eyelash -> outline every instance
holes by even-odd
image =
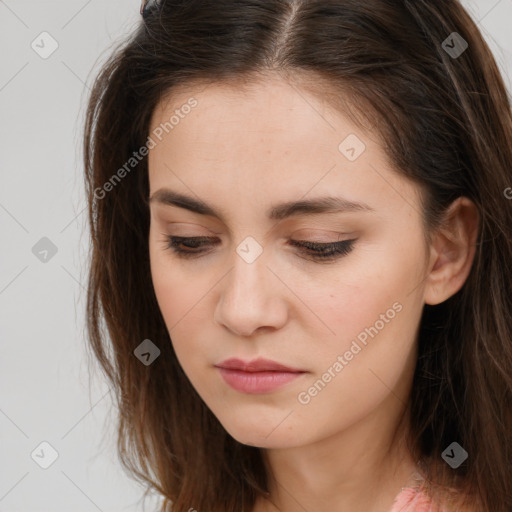
[[[296,246],[306,253],[306,257],[313,260],[326,262],[336,260],[349,253],[353,248],[356,239],[352,239],[330,243],[320,243],[305,241],[290,240],[290,245]],[[166,249],[172,250],[179,257],[185,259],[190,259],[206,252],[205,250],[196,251],[179,248],[179,245],[183,243],[205,245],[205,241],[212,240],[216,238],[206,237],[180,237],[167,235],[167,244]],[[197,249],[197,247],[188,248],[191,249]],[[315,252],[308,252],[308,249]]]

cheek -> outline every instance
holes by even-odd
[[[325,373],[336,361],[338,356],[347,355],[348,365],[339,375],[332,389],[345,385],[357,388],[371,394],[377,377],[368,370],[372,370],[391,386],[396,382],[408,361],[414,345],[423,307],[421,296],[421,287],[417,286],[421,281],[421,245],[411,245],[410,249],[398,251],[390,247],[387,252],[382,249],[361,251],[361,258],[351,266],[350,272],[339,272],[340,277],[309,293],[311,309],[320,312],[320,317],[335,334],[323,335],[324,343],[317,343],[315,349],[316,356],[315,373]],[[364,392],[360,398],[364,401]]]
[[[207,290],[206,285],[196,278],[192,280],[190,271],[186,272],[184,265],[188,264],[182,262],[172,254],[171,250],[166,248],[166,242],[155,227],[150,230],[149,243],[150,266],[153,285],[159,306],[168,328],[173,326],[185,316],[187,312],[200,298]]]
[[[315,286],[311,283],[307,294],[308,302],[315,311],[321,312],[321,316],[336,334],[345,338],[357,335],[359,331],[378,321],[381,315],[389,311],[389,316],[394,316],[393,304],[399,303],[405,308],[406,304],[416,299],[412,292],[421,281],[421,272],[420,263],[423,256],[417,248],[411,246],[408,250],[398,251],[392,247],[375,249],[363,247],[349,265],[337,272],[333,272],[321,287]]]
[[[395,396],[397,407],[401,406],[407,399],[402,387],[413,370],[415,363],[415,337],[422,310],[421,303],[413,294],[407,295],[411,288],[404,277],[396,280],[394,274],[390,274],[388,279],[373,280],[370,272],[358,285],[335,287],[327,294],[331,304],[323,310],[322,319],[336,332],[335,336],[324,336],[303,352],[313,355],[310,359],[311,378],[300,387],[291,402],[295,411],[287,435],[291,443],[299,443],[309,436],[328,436],[359,421],[387,399],[394,403],[391,394]],[[283,441],[279,437],[276,442]]]
[[[158,244],[150,243],[150,263],[152,280],[156,298],[167,328],[175,346],[175,340],[185,339],[190,340],[195,339],[193,332],[205,321],[198,321],[201,305],[201,300],[210,288],[198,279],[190,279],[190,274],[181,270],[180,263]],[[186,337],[180,336],[181,331],[186,332]]]
[[[202,305],[201,300],[209,287],[203,287],[195,280],[185,279],[180,272],[173,268],[171,272],[165,262],[156,260],[152,266],[152,274],[156,298],[172,343],[173,348],[179,363],[189,378],[194,382],[194,386],[199,385],[194,377],[202,373],[194,369],[204,365],[204,359],[196,356],[204,352],[204,327],[207,320],[201,310]]]

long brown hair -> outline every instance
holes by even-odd
[[[94,84],[87,111],[84,144],[85,180],[88,195],[92,250],[87,299],[88,335],[93,353],[112,386],[119,410],[118,449],[124,466],[150,489],[156,489],[164,498],[162,510],[178,512],[250,512],[258,495],[266,494],[268,481],[260,449],[240,444],[230,436],[200,398],[179,365],[154,294],[150,271],[148,241],[149,224],[147,159],[140,150],[148,143],[151,116],[160,99],[179,87],[185,89],[195,82],[241,84],[272,72],[305,77],[313,93],[323,93],[336,104],[349,97],[354,110],[371,118],[386,143],[385,148],[397,171],[417,182],[426,193],[423,206],[426,232],[434,232],[450,202],[461,196],[469,197],[479,209],[480,221],[476,253],[469,277],[460,291],[438,306],[425,305],[419,332],[419,353],[412,390],[410,450],[421,456],[428,479],[434,484],[453,487],[491,512],[511,512],[512,504],[512,210],[512,105],[492,54],[473,20],[457,0],[163,0],[104,64]],[[465,449],[469,457],[456,469],[450,468],[441,455],[454,440]],[[133,351],[148,338],[162,351],[151,365],[142,364]]]

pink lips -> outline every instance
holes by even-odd
[[[295,379],[306,372],[302,370],[291,368],[267,359],[260,358],[249,362],[245,362],[239,359],[234,358],[230,358],[216,365],[226,383],[236,390],[251,394],[256,394],[270,392]]]

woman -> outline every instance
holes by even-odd
[[[456,510],[506,512],[512,508],[512,271],[512,202],[512,116],[506,89],[491,53],[473,21],[458,1],[244,0],[168,0],[141,5],[142,25],[104,66],[95,83],[88,107],[84,148],[92,243],[88,304],[90,346],[115,389],[119,407],[119,452],[127,469],[163,495],[162,511],[253,512],[319,510],[386,511]]]

